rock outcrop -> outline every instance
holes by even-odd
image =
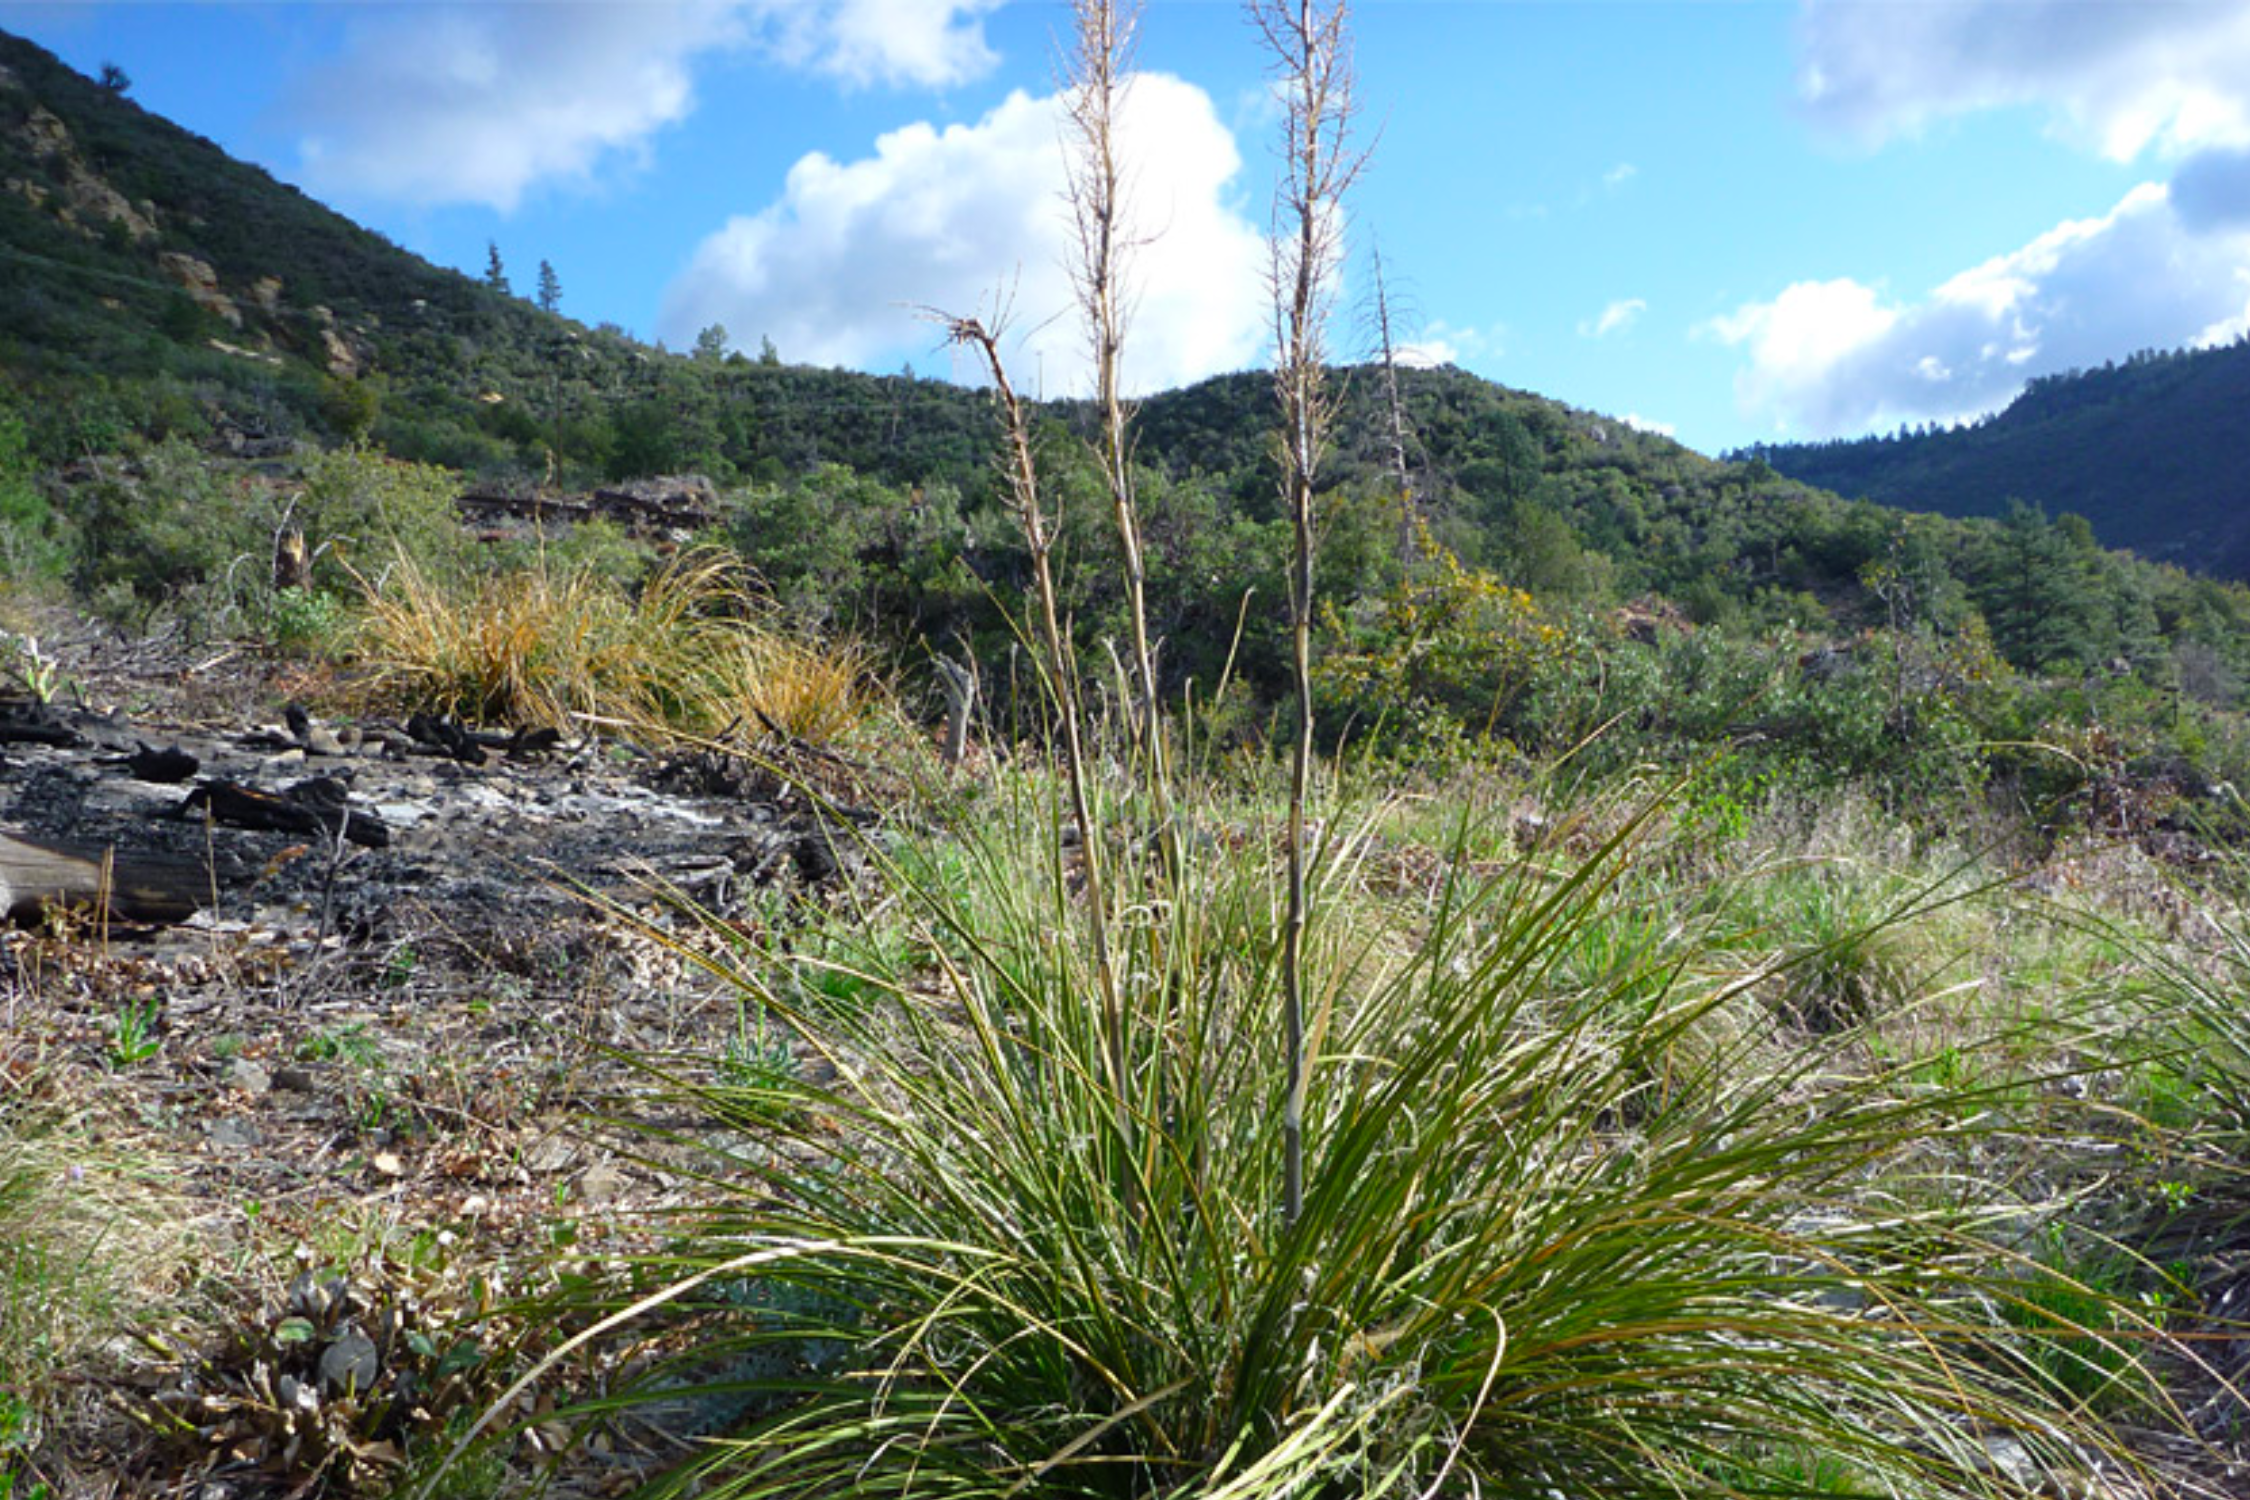
[[[145,201],[135,206],[84,162],[64,121],[42,106],[34,106],[16,134],[27,155],[42,166],[50,179],[47,184],[12,176],[0,185],[38,207],[51,208],[65,225],[90,238],[116,224],[137,244],[158,236],[154,207]]]
[[[178,284],[197,305],[213,313],[233,328],[241,329],[244,321],[239,307],[220,288],[216,271],[209,263],[182,252],[165,252],[158,257],[158,263],[167,278]]]

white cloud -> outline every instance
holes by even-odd
[[[1426,337],[1400,345],[1394,350],[1394,359],[1399,366],[1406,368],[1427,369],[1459,364],[1464,352],[1456,345],[1447,339]]]
[[[746,12],[763,25],[767,42],[779,60],[857,85],[909,83],[942,88],[983,75],[999,60],[984,38],[979,17],[999,7],[1003,0],[745,0]]]
[[[1605,173],[1602,180],[1604,187],[1614,191],[1622,187],[1638,175],[1638,167],[1630,162],[1620,162]]]
[[[421,204],[476,203],[511,212],[528,190],[548,181],[586,180],[605,165],[645,150],[655,134],[693,111],[693,63],[712,51],[756,45],[780,63],[860,86],[878,83],[945,86],[982,73],[995,63],[978,19],[1000,0],[681,0],[665,4],[591,0],[568,4],[463,4],[369,8],[349,25],[344,54],[304,76],[288,104],[309,185],[326,194]]]
[[[1578,332],[1582,337],[1601,339],[1629,329],[1647,308],[1646,300],[1639,298],[1617,299],[1607,304],[1599,316],[1591,320],[1582,320],[1578,325]]]
[[[873,154],[848,163],[810,154],[792,168],[781,198],[757,213],[737,216],[706,240],[667,292],[661,324],[666,337],[683,342],[704,326],[721,322],[744,344],[769,336],[787,360],[868,368],[926,356],[941,336],[915,309],[988,313],[997,287],[1007,293],[1019,342],[1007,349],[1017,380],[1056,396],[1083,388],[1087,362],[1072,303],[1059,102],[1018,92],[973,125],[914,125],[878,137]],[[1138,238],[1127,273],[1138,289],[1127,347],[1127,381],[1138,391],[1163,388],[1255,362],[1267,335],[1264,237],[1233,201],[1241,162],[1235,142],[1202,89],[1163,74],[1135,79],[1120,119],[1120,144]]]
[[[2250,225],[2250,149],[2213,148],[2191,157],[2176,170],[2170,185],[2173,207],[2187,227],[2199,231]]]
[[[1622,419],[1627,426],[1639,431],[1667,438],[1675,438],[1677,431],[1676,425],[1645,418],[1636,413],[1628,412]]]
[[[1430,322],[1417,337],[1395,348],[1394,357],[1400,365],[1410,368],[1433,368],[1446,365],[1459,365],[1463,360],[1486,356],[1497,357],[1503,352],[1505,329],[1498,324],[1486,329],[1452,325],[1439,318]]]
[[[2175,156],[2206,147],[2250,145],[2250,0],[2113,0],[1915,0],[1805,0],[1799,17],[1797,92],[1814,119],[1864,139],[1876,142],[1952,115],[2005,106],[2045,106],[2068,134],[2115,160],[2128,160],[2152,147]]]
[[[1748,361],[1735,382],[1739,406],[1791,436],[1822,437],[1915,420],[1955,421],[2003,406],[2030,376],[2101,363],[2141,347],[2167,347],[2234,337],[2250,318],[2250,230],[2199,233],[2179,215],[2162,184],[2143,184],[2099,218],[2066,222],[2021,248],[1958,274],[1917,302],[1889,302],[1879,290],[1849,279],[1796,283],[1769,302],[1753,303],[1705,325],[1702,332],[1743,349]]]
[[[1737,404],[1747,413],[1779,412],[1785,420],[1791,415],[1824,434],[1846,424],[1828,411],[1824,385],[1858,352],[1880,345],[1900,315],[1882,306],[1875,290],[1847,278],[1830,281],[1793,283],[1771,302],[1747,304],[1734,314],[1712,319],[1703,330],[1727,344],[1746,347],[1750,363],[1736,379]]]

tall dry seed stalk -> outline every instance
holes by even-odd
[[[1095,448],[1113,504],[1128,607],[1135,684],[1134,739],[1170,868],[1169,768],[1159,718],[1157,674],[1145,600],[1146,568],[1131,468],[1130,417],[1122,392],[1121,362],[1130,310],[1124,271],[1135,242],[1126,230],[1129,217],[1117,138],[1118,119],[1128,91],[1140,6],[1103,0],[1075,0],[1073,45],[1064,86],[1073,140],[1068,162],[1069,194],[1078,253],[1071,270],[1094,366],[1100,433]]]
[[[1090,937],[1095,962],[1107,1062],[1119,1109],[1123,1110],[1128,1088],[1124,1012],[1110,947],[1103,845],[1093,812],[1087,776],[1074,652],[1063,632],[1051,560],[1053,540],[1042,504],[1028,416],[1009,378],[998,347],[998,334],[975,317],[943,316],[950,342],[973,349],[991,374],[1008,442],[1005,473],[1032,564],[1037,604],[1036,627],[1064,744],[1072,816],[1080,841]]]
[[[1277,193],[1271,274],[1275,322],[1275,382],[1281,413],[1279,443],[1282,495],[1293,533],[1290,584],[1292,659],[1298,715],[1288,804],[1288,886],[1282,960],[1286,1086],[1283,1128],[1285,1218],[1293,1224],[1302,1214],[1305,1096],[1309,1063],[1305,1024],[1303,947],[1308,916],[1306,810],[1313,751],[1313,711],[1310,651],[1313,581],[1313,494],[1336,408],[1326,381],[1326,335],[1342,254],[1342,198],[1363,162],[1347,145],[1353,111],[1347,4],[1342,0],[1249,0],[1248,12],[1272,58],[1283,115],[1284,161]]]

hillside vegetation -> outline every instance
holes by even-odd
[[[992,462],[998,428],[987,396],[948,382],[819,370],[728,351],[718,333],[678,356],[578,325],[494,286],[430,267],[16,39],[0,37],[0,218],[16,271],[0,285],[0,546],[22,576],[61,579],[112,616],[138,624],[163,611],[206,629],[274,628],[264,559],[283,520],[307,532],[316,588],[283,612],[292,628],[339,615],[355,570],[381,570],[393,546],[467,559],[445,535],[448,486],[559,490],[637,476],[700,471],[722,487],[718,531],[802,627],[849,629],[888,643],[918,673],[934,649],[1001,667],[1029,562]],[[1849,774],[1908,775],[1975,742],[2033,743],[2096,722],[2120,748],[2108,769],[2156,755],[2174,787],[2229,779],[2250,654],[2250,593],[2101,549],[2088,523],[2023,507],[1964,522],[1837,499],[1760,461],[1716,462],[1626,424],[1444,369],[1400,371],[1403,473],[1378,371],[1348,373],[1322,493],[1321,598],[1333,729],[1438,754],[1478,744],[1547,756],[1610,723],[1619,758],[1741,739]],[[1135,415],[1160,666],[1169,690],[1235,680],[1234,723],[1262,724],[1284,678],[1282,540],[1267,377],[1244,373],[1150,398]],[[1056,401],[1034,420],[1064,545],[1078,562],[1062,602],[1087,647],[1127,634],[1085,405]],[[1952,778],[2056,780],[2008,751]],[[425,467],[387,470],[317,456],[352,442]],[[574,543],[624,581],[638,544]],[[2178,361],[2133,366],[2134,383],[2192,385]],[[2019,405],[2083,408],[2049,385]]]
[[[0,1028],[0,1494],[903,1496],[1041,1500],[1324,1500],[1345,1496],[2223,1500],[2247,1471],[2241,1292],[2250,1198],[2250,873],[2250,589],[2103,549],[2087,519],[2021,504],[1969,520],[1883,508],[1451,369],[1388,372],[1318,359],[1319,240],[1348,172],[1299,184],[1292,409],[1270,374],[1229,375],[1141,402],[1015,403],[988,329],[949,329],[992,360],[993,390],[807,368],[709,336],[673,355],[420,262],[14,39],[0,46],[0,514],[6,698],[27,714],[122,683],[151,724],[225,662],[265,674],[287,733],[225,731],[337,812],[277,826],[235,873],[299,892],[163,947],[67,914],[7,939]],[[351,777],[402,789],[392,891],[356,901]],[[1097,0],[1078,8],[1081,192],[1095,178],[1118,42]],[[1322,132],[1311,6],[1263,9],[1301,134]],[[155,769],[150,745],[58,773],[44,745],[0,766],[29,803]],[[660,525],[555,519],[600,484],[662,476],[681,501]],[[103,622],[63,654],[29,627],[77,611]],[[593,807],[616,819],[615,847],[560,841]],[[479,855],[494,827],[567,869]],[[1337,396],[1329,445],[1302,440],[1321,389]],[[419,901],[444,865],[484,896]],[[194,1214],[166,1195],[193,1153]],[[549,878],[582,904],[513,899]]]
[[[1749,451],[1781,473],[1842,494],[1954,516],[2001,516],[2012,502],[2084,516],[2102,544],[2234,579],[2250,576],[2250,490],[2235,459],[2250,436],[2250,340],[2194,351],[2145,351],[2103,368],[2039,377],[2002,411],[1972,424],[1813,444],[1762,445]]]

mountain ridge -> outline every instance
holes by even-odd
[[[1852,497],[1958,517],[2002,516],[2013,499],[2055,515],[2083,515],[2103,544],[2235,579],[2250,577],[2250,481],[2235,459],[2250,443],[2250,338],[2229,345],[2169,352],[2145,351],[2116,364],[2036,378],[2005,409],[1975,424],[1816,444],[1757,445],[1740,452],[1794,478]]]

